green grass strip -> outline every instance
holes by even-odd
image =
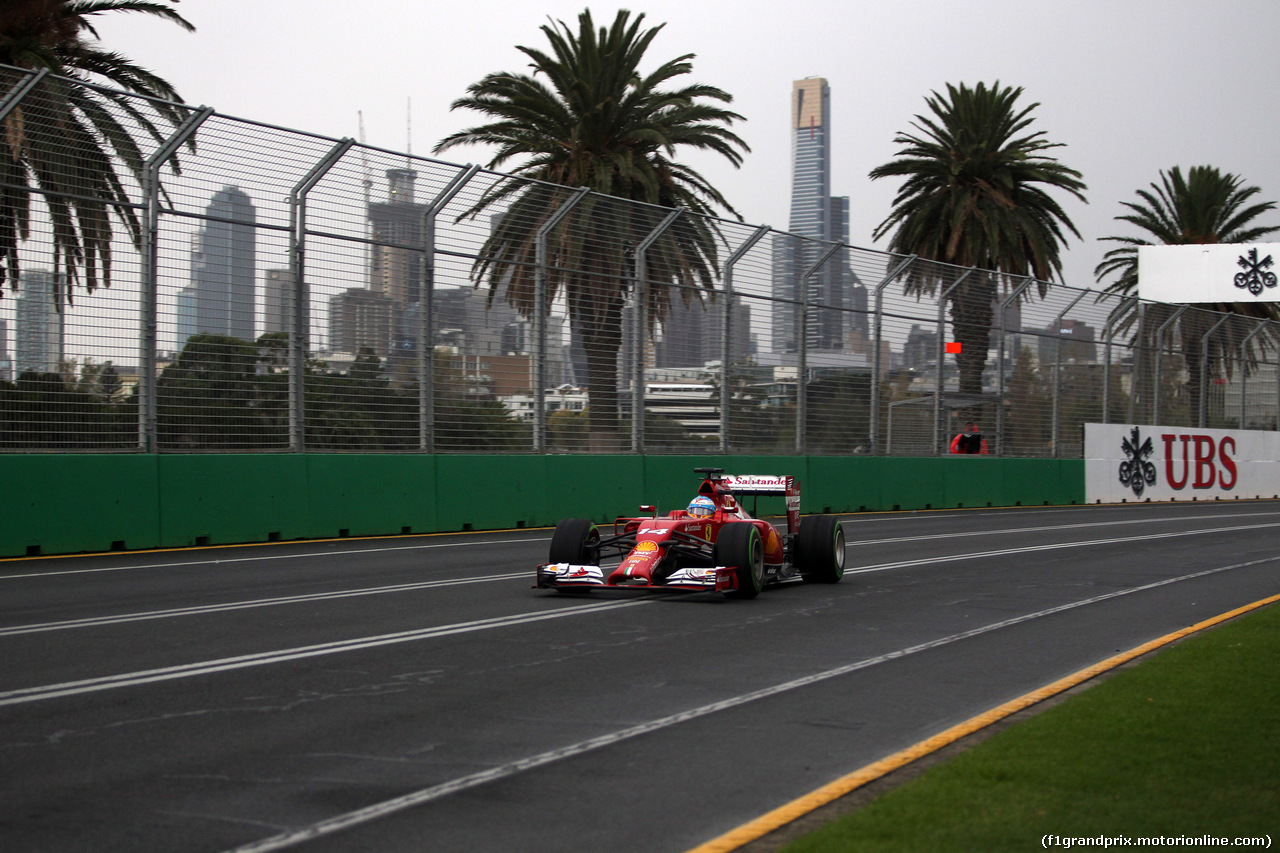
[[[1048,849],[1064,849],[1072,839],[1114,839],[1132,839],[1227,839],[1269,837],[1280,843],[1280,606],[1272,605],[1190,638],[993,737],[784,848],[784,853],[995,851],[1040,850],[1048,835]],[[1223,844],[1165,843],[1160,845],[1207,849]]]

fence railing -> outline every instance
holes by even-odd
[[[49,98],[48,77],[3,68],[0,119],[10,168],[0,169],[0,227],[12,230],[15,287],[0,302],[0,451],[556,453],[593,451],[939,455],[967,419],[978,422],[994,454],[1078,458],[1086,421],[1275,429],[1280,423],[1279,327],[1270,322],[1167,305],[811,240],[762,226],[697,217],[440,161],[175,105],[184,121],[136,134],[136,157],[109,140],[64,132],[76,113]],[[953,300],[980,279],[994,288],[984,370],[964,386],[948,347],[956,341]],[[92,90],[122,128],[153,110],[151,102],[109,90]],[[692,246],[715,275],[703,281],[670,258]],[[496,256],[498,228],[528,236],[527,251]],[[615,402],[618,416],[604,441],[587,410]],[[93,152],[102,152],[122,194],[104,195]],[[91,270],[85,248],[94,240],[105,249]],[[49,163],[89,164],[55,173]],[[104,215],[75,218],[97,203]]]

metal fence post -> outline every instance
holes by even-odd
[[[1007,330],[1004,325],[1008,307],[1021,297],[1022,293],[1037,280],[1032,276],[1027,276],[1018,287],[1013,290],[1008,297],[1001,302],[999,308],[999,318],[1000,330],[998,346],[998,355],[997,386],[998,396],[996,416],[996,446],[995,455],[1003,456],[1004,445],[1005,413],[1004,399],[1006,391],[1005,379],[1007,355]]]
[[[1203,429],[1207,428],[1207,402],[1209,379],[1207,375],[1207,368],[1209,341],[1212,335],[1228,321],[1233,315],[1228,313],[1223,315],[1221,319],[1204,335],[1201,341],[1200,362],[1200,383],[1198,405],[1198,428]]]
[[[795,450],[797,455],[803,455],[806,451],[807,416],[807,358],[810,302],[809,297],[809,282],[838,250],[845,247],[842,243],[834,243],[822,253],[818,260],[806,271],[799,282],[798,291],[800,303],[797,309],[796,337],[797,345],[797,400]]]
[[[344,138],[337,143],[293,187],[289,195],[290,215],[290,271],[292,280],[293,304],[289,345],[289,449],[293,452],[303,452],[306,446],[305,431],[305,366],[310,347],[310,316],[309,291],[305,278],[306,196],[355,144],[354,139]]]
[[[421,230],[423,238],[423,256],[420,275],[418,312],[417,367],[419,398],[419,449],[426,453],[434,453],[434,321],[433,314],[435,247],[435,224],[437,216],[474,176],[481,168],[476,165],[469,165],[452,179],[428,205],[421,215]]]
[[[875,288],[872,354],[873,367],[871,381],[870,432],[869,450],[871,455],[879,455],[880,390],[882,365],[883,292],[888,285],[906,271],[918,259],[915,254],[902,259]]]
[[[730,365],[732,354],[733,299],[734,295],[733,282],[733,272],[736,265],[759,241],[772,230],[767,226],[759,226],[730,256],[726,261],[723,270],[723,277],[725,297],[723,332],[721,343],[720,417],[720,429],[719,452],[728,454],[730,447],[730,430],[731,382]]]
[[[153,452],[157,445],[157,382],[156,365],[158,266],[158,238],[160,207],[160,189],[159,170],[214,112],[211,107],[201,107],[191,114],[157,150],[144,162],[141,186],[145,208],[142,235],[140,286],[138,413],[139,449],[144,452]]]
[[[1055,335],[1054,378],[1052,402],[1051,444],[1053,449],[1051,458],[1060,458],[1060,445],[1061,379],[1062,366],[1061,353],[1061,333],[1062,321],[1065,316],[1089,291],[1081,291],[1079,295],[1073,300],[1055,317],[1054,323]]]
[[[1103,385],[1102,394],[1102,424],[1109,424],[1110,397],[1111,357],[1116,318],[1126,313],[1122,303],[1121,309],[1109,314],[1103,331],[1104,341]],[[1136,389],[1132,383],[1132,370],[1130,392],[1131,398]],[[1131,297],[1124,301],[1136,303],[1137,297]]]
[[[1137,332],[1134,339],[1135,343],[1131,356],[1132,366],[1131,371],[1129,400],[1127,422],[1131,424],[1135,422],[1137,399],[1141,391],[1142,368],[1145,328],[1145,303],[1138,301],[1136,305],[1137,317]]]
[[[633,328],[634,340],[633,346],[634,360],[633,365],[631,452],[639,454],[644,453],[644,415],[645,381],[644,346],[647,323],[647,298],[648,290],[647,267],[647,252],[654,243],[685,211],[681,207],[670,211],[660,223],[638,244],[635,254],[635,283],[636,306]]]
[[[28,93],[38,85],[50,72],[48,68],[43,68],[36,72],[29,73],[25,79],[14,85],[14,87],[0,99],[0,121],[4,120],[18,105]]]
[[[1247,388],[1246,351],[1251,340],[1266,327],[1269,321],[1265,319],[1259,319],[1258,324],[1241,342],[1239,346],[1240,351],[1241,377],[1240,404],[1238,429],[1246,429],[1246,394]]]
[[[1155,340],[1156,344],[1156,349],[1154,371],[1153,406],[1152,425],[1160,425],[1162,369],[1165,331],[1187,311],[1189,306],[1183,305],[1166,321],[1158,327]]]
[[[944,389],[945,343],[945,316],[947,300],[951,292],[961,285],[976,269],[970,268],[938,295],[937,322],[936,330],[937,342],[937,380],[935,386],[933,413],[933,428],[932,443],[935,455],[942,455],[943,442],[939,441],[941,429],[942,396]]]
[[[535,240],[535,307],[533,321],[534,351],[534,422],[533,451],[540,454],[546,452],[546,419],[545,402],[546,380],[546,322],[548,278],[547,263],[547,243],[549,234],[590,191],[589,187],[581,187],[574,191],[573,195],[553,213],[537,232]]]

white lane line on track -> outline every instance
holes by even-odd
[[[1206,570],[1109,593],[1030,613],[785,682],[531,756],[407,794],[233,849],[227,853],[268,853],[297,845],[380,819],[416,806],[552,763],[612,745],[685,722],[849,674],[875,665],[951,644],[1026,622],[1082,607],[1184,581],[1279,560],[1280,555]]]
[[[459,585],[517,579],[528,573],[520,572],[460,579],[442,580],[272,598],[71,620],[4,627],[0,627],[0,637],[153,620],[275,606]],[[846,574],[869,573],[939,563],[1073,547],[1213,533],[1280,525],[1277,521],[1270,524],[1164,533],[1070,543],[1033,546],[888,563],[846,569]],[[1039,531],[1094,526],[1090,525],[1067,525],[1060,527],[1035,528]],[[989,531],[993,534],[1022,531]],[[848,547],[867,543],[849,542]],[[965,533],[957,536],[977,535]],[[912,537],[928,539],[933,537]]]
[[[551,541],[548,537],[537,537],[440,543],[347,550],[341,550],[218,559],[181,561],[148,564],[12,574],[0,573],[0,581],[33,578],[45,578],[69,575],[92,574],[163,568],[187,568],[235,563],[343,556],[463,547],[476,545],[525,544]],[[882,544],[970,536],[1035,532],[1058,529],[1071,529],[1116,526],[1120,525],[1268,515],[1273,513],[1241,513],[1237,514],[1195,516],[1184,518],[1172,518],[1108,521],[1046,527],[1016,528],[994,531],[977,531],[929,536],[922,536],[864,540],[847,542],[849,546]],[[849,525],[858,527],[873,523],[902,520],[898,518],[888,519],[866,519],[854,518]],[[1030,508],[1029,513],[1040,514],[1053,511],[1052,508]],[[933,519],[951,517],[935,514],[928,517]]]
[[[1221,528],[1213,528],[1090,540],[1076,542],[1049,544],[952,555],[947,555],[863,566],[846,568],[844,575],[880,572],[896,569],[960,561],[1038,552],[1052,550],[1181,537],[1280,527],[1280,522]]]
[[[657,599],[647,598],[579,605],[553,611],[518,614],[447,625],[238,656],[49,685],[45,685],[0,692],[0,707],[126,687],[231,671],[304,659],[511,626],[591,614],[651,603]]]
[[[1276,513],[1234,513],[1152,519],[1140,519],[1016,528],[1010,528],[995,530],[977,530],[940,534],[847,541],[846,546],[889,544],[980,536],[1045,532],[1111,526],[1166,523],[1184,523],[1190,521],[1256,517],[1262,516],[1275,517]],[[845,530],[856,529],[856,521]]]
[[[101,626],[266,607],[359,597],[408,591],[512,580],[522,578],[533,579],[530,571],[401,584],[260,599],[95,617],[61,621],[0,627],[0,637],[13,636],[69,629]]]
[[[347,556],[403,551],[453,548],[482,545],[520,544],[550,542],[550,538],[530,538],[455,542],[347,550],[341,550],[218,559],[183,561],[136,565],[75,569],[61,571],[33,572],[18,574],[0,574],[0,581],[28,578],[44,578],[70,575],[91,574],[162,568],[184,568],[250,562]]]

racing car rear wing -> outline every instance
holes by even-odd
[[[730,492],[736,495],[786,495],[797,489],[794,476],[789,475],[724,475],[716,479],[728,488]]]
[[[795,534],[799,528],[800,504],[799,485],[793,475],[721,475],[714,477],[725,490],[736,496],[777,495],[784,496],[786,500],[788,531]]]

